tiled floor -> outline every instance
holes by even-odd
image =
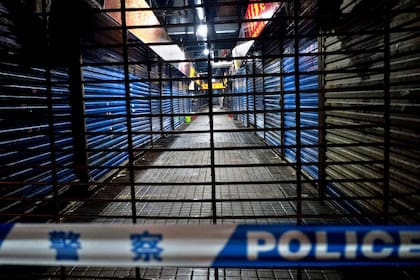
[[[175,200],[171,202],[137,202],[136,207],[137,215],[141,216],[138,223],[211,223],[211,203],[199,201],[205,199],[211,199],[211,185],[158,185],[158,183],[185,182],[190,183],[211,182],[211,168],[197,168],[183,168],[147,169],[135,173],[135,181],[142,184],[136,187],[136,198],[142,200],[156,199]],[[225,184],[216,186],[216,199],[256,199],[252,201],[236,201],[217,202],[217,223],[295,223],[294,219],[280,217],[284,215],[296,215],[294,204],[286,201],[276,201],[276,198],[295,196],[295,188],[293,184]],[[216,182],[242,182],[284,180],[295,180],[295,174],[292,168],[284,166],[266,167],[215,168]],[[215,155],[215,164],[278,163],[283,162],[275,153],[267,149],[251,149],[242,150],[216,150]],[[160,154],[152,160],[145,158],[139,160],[136,164],[146,164],[151,166],[174,165],[210,165],[210,151],[168,151]],[[138,271],[143,279],[215,279],[215,269],[201,268],[165,268],[143,268]],[[219,279],[297,279],[297,269],[218,269]],[[262,142],[253,132],[230,132],[228,133],[214,133],[214,147],[263,146]],[[74,278],[88,276],[99,279],[103,277],[122,278],[135,276],[135,270],[124,268],[117,269],[87,267],[89,268],[76,268],[66,272]],[[131,219],[124,219],[112,216],[131,215],[131,204],[126,202],[112,202],[105,204],[100,214],[108,218],[96,218],[94,222],[131,223]],[[208,133],[187,133],[175,136],[168,146],[174,148],[196,148],[209,147],[210,137]],[[341,279],[338,273],[332,270],[309,270],[302,270],[302,279]],[[235,129],[241,125],[225,115],[215,115],[214,120],[214,129]],[[194,120],[185,128],[185,132],[209,129],[208,116],[200,116]],[[325,213],[328,209],[316,202],[304,203],[304,213]],[[126,187],[115,198],[120,199],[130,199],[130,187]],[[308,186],[304,186],[305,195],[314,195],[314,191]],[[183,199],[194,200],[194,202],[176,202]],[[271,201],[258,201],[259,198],[272,199]],[[83,211],[88,204],[78,210]],[[257,218],[253,216],[268,216]]]
[[[224,183],[216,186],[216,199],[255,199],[255,201],[238,202],[232,201],[217,202],[217,211],[218,221],[231,223],[233,220],[259,223],[273,222],[273,216],[275,222],[296,222],[288,218],[281,218],[282,215],[295,215],[296,211],[293,203],[288,201],[275,201],[282,198],[293,197],[296,193],[294,184],[252,184],[253,181],[295,180],[295,173],[291,167],[283,166],[264,166],[262,167],[230,167],[216,168],[215,173],[216,181]],[[185,168],[146,169],[135,174],[135,181],[142,184],[136,187],[136,198],[142,200],[158,199],[175,200],[172,202],[137,202],[136,207],[138,216],[147,218],[139,221],[150,223],[159,223],[163,217],[169,217],[164,223],[210,223],[211,215],[211,202],[200,202],[205,199],[211,199],[211,168],[189,167]],[[249,149],[243,150],[215,150],[215,164],[226,164],[281,163],[282,161],[275,153],[267,149]],[[176,165],[181,167],[187,165],[196,165],[201,166],[210,164],[210,151],[168,151],[161,154],[151,162],[146,159],[140,160],[135,164],[145,164],[152,166]],[[214,134],[215,147],[261,146],[265,144],[252,132],[230,132]],[[190,148],[209,147],[209,133],[195,133],[193,134],[182,134],[176,137],[170,145],[171,148]],[[110,216],[131,215],[131,204],[124,202],[110,202],[100,214]],[[237,129],[239,125],[226,115],[215,115],[214,120],[214,129]],[[303,203],[303,213],[314,214],[328,213],[329,209],[319,203],[311,201]],[[209,130],[208,116],[200,116],[191,123],[184,131]],[[121,199],[130,199],[130,187],[126,187],[116,198]],[[314,196],[315,190],[310,186],[303,185],[304,196]],[[256,219],[249,217],[245,219],[238,219],[242,216],[268,216]],[[110,221],[131,223],[130,219],[116,219]],[[94,220],[98,222],[110,222],[108,218]],[[167,185],[174,182],[179,183],[185,182],[185,185]],[[188,183],[200,183],[209,182],[202,185],[188,185]],[[194,200],[194,202],[177,202],[176,200]],[[227,184],[240,181],[247,184]],[[272,199],[269,201],[258,201],[258,199]],[[172,219],[176,217],[185,217],[182,219]],[[166,185],[158,185],[165,182]],[[227,220],[224,216],[230,216]]]
[[[281,198],[293,197],[297,194],[293,184],[256,184],[248,183],[254,181],[294,180],[296,175],[292,168],[285,166],[262,166],[264,167],[216,168],[215,177],[217,182],[248,182],[244,184],[237,183],[216,185],[216,199],[253,199],[249,201],[225,201],[216,203],[217,223],[296,223],[295,219],[281,215],[296,215],[294,202],[275,200]],[[171,202],[136,202],[136,213],[140,216],[137,223],[211,223],[211,203],[199,200],[211,199],[211,184],[186,185],[158,185],[163,182],[168,183],[178,182],[193,183],[211,182],[211,168],[192,168],[151,168],[135,172],[135,182],[141,184],[135,187],[136,198],[142,200],[158,199],[175,200]],[[215,279],[217,274],[219,279],[297,279],[297,269],[218,269],[198,268],[182,268],[143,268],[138,271],[142,279],[195,279]],[[132,210],[129,202],[108,202],[106,203],[87,203],[74,210],[74,214],[83,213],[107,216],[89,220],[89,222],[118,223],[131,223],[130,215]],[[154,156],[141,158],[136,164],[153,166],[172,165],[210,165],[210,151],[167,151]],[[270,149],[251,149],[241,150],[219,150],[215,152],[215,164],[283,163],[283,161]],[[120,268],[77,267],[79,268],[66,268],[65,274],[73,279],[134,279],[136,269]],[[252,132],[214,133],[214,147],[263,146],[263,142]],[[168,141],[171,148],[209,147],[209,133],[187,133],[172,137],[172,141]],[[341,279],[340,274],[333,270],[321,270],[301,269],[302,279]],[[215,115],[214,120],[214,129],[234,129],[240,127],[239,123],[224,115]],[[303,202],[303,213],[318,214],[330,211],[325,205],[313,201]],[[194,120],[185,128],[185,132],[209,129],[209,120],[207,116],[200,116]],[[130,186],[121,189],[115,196],[115,190],[105,189],[97,197],[114,197],[118,199],[130,199]],[[315,190],[310,186],[303,185],[304,196],[315,196]],[[48,272],[60,276],[59,268],[51,268]],[[41,273],[37,279],[50,279],[45,273]],[[123,175],[116,180],[127,180],[127,174]],[[66,222],[81,221],[77,219],[67,219]],[[191,202],[179,201],[183,199],[195,200]],[[305,222],[323,222],[315,220]]]

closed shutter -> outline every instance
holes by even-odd
[[[379,3],[365,1],[353,7],[349,7],[341,12],[346,16],[336,24],[338,29],[356,33],[348,36],[327,36],[324,45],[326,52],[345,52],[325,56],[325,66],[327,71],[336,71],[325,76],[326,92],[326,105],[333,109],[326,112],[326,121],[328,126],[345,126],[340,129],[328,129],[326,141],[330,146],[327,151],[327,160],[332,163],[347,162],[347,164],[327,165],[327,179],[331,179],[330,192],[348,196],[364,196],[372,198],[352,202],[355,206],[376,215],[383,212],[384,176],[384,145],[386,137],[390,137],[390,147],[389,194],[391,198],[389,212],[403,212],[415,208],[419,205],[419,197],[411,195],[417,191],[420,182],[418,169],[420,156],[418,148],[420,138],[418,109],[414,103],[418,103],[419,74],[418,67],[419,63],[420,39],[419,33],[403,31],[406,29],[420,28],[420,21],[416,13],[404,12],[420,7],[415,1],[397,1],[393,7],[393,15],[391,19],[390,50],[390,135],[385,135],[384,119],[387,108],[384,108],[384,65],[383,6]],[[355,11],[361,7],[367,12],[372,12],[370,17],[359,16]],[[399,222],[399,216],[393,216],[393,222]],[[409,221],[409,215],[405,214],[404,219]],[[347,145],[341,148],[333,145]],[[358,31],[367,34],[358,35]]]
[[[94,180],[98,180],[110,171],[109,167],[114,166],[118,166],[128,159],[127,146],[127,135],[126,102],[125,100],[126,92],[124,83],[118,81],[125,79],[123,70],[106,67],[94,67],[88,66],[83,68],[83,72],[85,95],[86,118],[87,142],[88,150],[94,150],[88,153],[89,165],[96,166],[101,166],[101,168],[91,168],[90,175]],[[130,83],[130,92],[132,99],[130,106],[132,114],[145,114],[149,113],[149,107],[148,100],[143,98],[148,95],[148,89],[147,84],[139,82]],[[149,130],[149,119],[145,117],[133,117],[132,120],[133,131]],[[150,135],[133,135],[133,145],[138,146],[142,145],[149,141]],[[112,84],[112,80],[117,81]]]
[[[17,32],[9,10],[4,3],[0,3],[1,18],[0,23],[0,51],[3,59],[0,65],[0,179],[2,183],[0,194],[3,199],[0,208],[3,213],[22,213],[37,204],[37,200],[51,197],[54,183],[64,184],[75,179],[72,164],[73,160],[69,102],[68,79],[66,69],[56,69],[48,70],[45,66],[29,65],[20,63],[25,57],[22,51],[22,38]],[[55,170],[52,171],[52,160],[55,156]],[[52,178],[56,174],[56,183]],[[58,193],[66,188],[59,188]],[[51,101],[51,112],[48,105]],[[49,123],[49,116],[53,117]],[[42,43],[40,39],[40,50]],[[53,140],[55,146],[51,145]]]
[[[318,58],[316,54],[311,55],[318,52],[318,47],[317,38],[302,35],[313,33],[317,27],[316,23],[313,18],[314,13],[316,10],[316,0],[309,2],[303,2],[301,16],[308,16],[308,19],[303,19],[299,21],[299,36],[304,37],[299,40],[299,50],[298,67],[299,73],[295,73],[295,59],[294,40],[290,39],[284,42],[284,46],[283,71],[284,75],[283,79],[285,120],[285,146],[297,146],[296,129],[301,130],[301,137],[300,142],[302,146],[301,153],[302,169],[314,179],[318,178],[318,98]],[[296,161],[296,148],[288,147],[285,150],[286,157],[293,161]],[[299,89],[300,107],[296,108],[296,93],[295,76],[299,74]],[[288,25],[287,34],[293,35],[293,25]],[[299,111],[300,117],[300,123],[296,123],[296,111]]]
[[[46,77],[46,70],[42,68],[30,67],[19,65],[1,63],[0,68],[0,95],[1,101],[0,110],[1,118],[0,134],[1,182],[18,182],[18,184],[5,185],[1,190],[2,197],[21,198],[27,198],[36,199],[52,194],[51,151],[50,130],[48,118],[48,93],[45,81]],[[58,182],[67,182],[73,180],[75,176],[72,170],[72,140],[71,136],[69,96],[66,73],[61,70],[51,70],[51,81],[55,84],[51,86],[54,139],[55,145],[54,150],[57,167],[56,173]],[[19,202],[3,204],[2,211],[20,203]],[[32,185],[31,182],[38,182]]]
[[[255,105],[254,100],[255,102],[255,95],[254,97],[255,92],[252,75],[252,62],[249,62],[246,73],[247,74],[246,81],[246,90],[247,94],[246,103],[247,113],[248,111],[247,120],[247,126],[254,126],[254,128],[256,123],[255,120]]]
[[[163,130],[166,131],[170,131],[172,128],[172,119],[170,115],[172,111],[171,108],[172,101],[171,98],[171,91],[170,84],[168,81],[164,81],[163,84],[163,88],[162,95],[163,93],[162,103],[163,123]],[[163,77],[166,78],[166,76]]]
[[[283,62],[282,62],[284,77],[283,76],[284,102],[284,109],[287,110],[284,114],[285,128],[285,146],[296,146],[296,109],[297,111],[295,100],[296,96],[295,91],[296,91],[295,86],[294,67],[294,57],[288,56],[283,58]],[[285,150],[285,156],[292,161],[296,160],[296,148],[287,147]],[[285,48],[287,54],[292,54],[294,51],[289,46]]]
[[[255,110],[258,112],[255,114],[256,120],[256,128],[261,129],[263,129],[265,125],[264,120],[265,111],[264,96],[264,80],[262,76],[261,77],[262,72],[262,68],[263,68],[261,59],[257,60],[254,60],[256,74],[258,74],[254,81],[254,89],[255,99],[254,97],[255,103]],[[264,138],[264,131],[257,131],[257,135],[261,137],[262,138]]]
[[[280,59],[273,59],[270,61],[266,62],[264,72],[267,76],[264,77],[264,90],[269,94],[265,96],[265,107],[267,111],[265,119],[265,127],[269,129],[266,133],[266,140],[268,144],[273,145],[281,145],[281,131],[279,130],[281,126],[281,109],[280,105],[281,99],[281,81],[280,74],[281,68]]]

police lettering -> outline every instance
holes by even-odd
[[[285,231],[278,236],[268,231],[247,231],[247,259],[250,261],[256,261],[271,258],[279,258],[289,261],[307,260],[310,259],[324,261],[330,261],[364,259],[373,261],[382,260],[392,257],[402,259],[420,259],[420,232],[416,231],[400,231],[394,234],[391,234],[383,230],[373,230],[364,232],[350,231],[344,231],[340,233],[335,233],[331,238],[331,232],[323,231],[307,232],[293,229]]]

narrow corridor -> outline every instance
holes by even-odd
[[[216,202],[217,223],[296,223],[296,209],[293,201],[296,196],[295,184],[277,184],[269,182],[276,180],[294,180],[296,175],[292,167],[282,166],[285,162],[271,149],[260,149],[264,144],[254,132],[245,132],[214,132],[215,158],[215,166],[241,164],[261,164],[257,167],[219,167],[215,168],[216,190]],[[135,172],[137,223],[179,223],[183,224],[204,223],[212,223],[212,202],[211,168],[204,168],[203,165],[210,165],[211,150],[194,151],[168,151],[152,155],[146,155],[136,161],[136,165],[148,165],[148,169]],[[76,218],[70,218],[67,222],[82,222],[87,220],[79,218],[85,214],[99,216],[91,222],[102,223],[131,223],[131,189],[128,185],[113,199],[118,201],[98,203],[86,203],[74,211]],[[209,119],[205,114],[196,118],[182,129],[189,134],[177,134],[169,137],[168,146],[157,144],[161,148],[177,149],[188,148],[210,148]],[[214,279],[215,270],[208,268],[154,268],[140,268],[140,275],[146,279]],[[298,270],[291,269],[218,269],[219,279],[294,279]],[[69,273],[74,276],[113,277],[134,276],[135,270],[126,268],[113,269],[89,267],[87,268],[75,268]],[[245,129],[240,123],[235,121],[227,114],[215,114],[214,119],[214,130],[226,130]],[[331,209],[317,201],[304,200],[302,204],[302,213],[306,215],[331,214]],[[304,271],[304,279],[341,279],[335,270],[309,270]],[[316,196],[316,190],[310,185],[303,184],[305,198]],[[110,195],[112,186],[108,186],[105,190],[95,196],[99,199]],[[249,149],[221,150],[228,147],[249,147]],[[322,223],[315,218],[303,220],[308,223]],[[117,177],[116,181],[126,180],[126,175]],[[330,222],[343,223],[339,218]],[[220,108],[215,108],[215,112],[222,112]],[[202,133],[194,133],[198,131],[207,131]],[[280,166],[271,166],[278,163]]]

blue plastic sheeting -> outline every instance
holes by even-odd
[[[21,185],[8,186],[4,185],[1,189],[1,196],[5,198],[39,198],[52,193],[51,149],[50,128],[54,131],[53,138],[55,151],[56,175],[58,183],[68,182],[76,178],[72,168],[72,145],[70,117],[69,94],[67,82],[68,78],[65,70],[54,70],[50,71],[52,84],[50,90],[52,100],[53,128],[49,127],[48,91],[46,83],[47,72],[44,68],[23,67],[13,64],[0,64],[0,94],[2,101],[0,105],[0,144],[1,148],[0,153],[1,162],[0,177],[2,182],[21,182]],[[2,211],[8,209],[20,203],[3,203]],[[30,182],[37,182],[37,185]]]

